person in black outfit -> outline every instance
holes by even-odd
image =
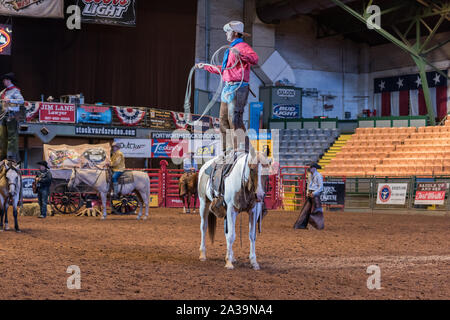
[[[46,218],[47,214],[47,206],[50,188],[52,180],[52,176],[47,161],[42,161],[37,163],[40,167],[40,171],[36,177],[37,188],[38,194],[38,200],[41,214],[40,214],[39,218]]]

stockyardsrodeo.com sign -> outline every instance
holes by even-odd
[[[414,205],[444,205],[446,192],[448,188],[447,183],[418,183]]]
[[[379,183],[378,186],[377,204],[392,205],[405,205],[408,183],[393,183],[389,184]]]
[[[134,26],[136,25],[135,0],[78,0],[78,5],[81,10],[81,21],[84,23],[91,23],[106,24],[119,25]]]
[[[137,133],[136,129],[127,128],[105,127],[100,127],[80,126],[76,126],[75,129],[75,134],[78,135],[86,135],[91,136],[89,135],[100,136],[123,136],[136,137]]]

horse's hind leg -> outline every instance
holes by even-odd
[[[145,213],[144,220],[147,220],[149,216],[149,207],[150,195],[145,192],[140,192],[141,197],[143,201],[142,206],[146,205],[145,206]]]
[[[0,211],[0,232],[3,231],[3,219],[4,215],[3,204],[1,204]]]
[[[249,231],[250,249],[250,253],[249,257],[251,265],[252,266],[254,270],[259,270],[260,268],[258,263],[256,259],[256,251],[255,247],[256,235],[256,229],[258,213],[261,213],[262,209],[262,204],[258,202],[253,209],[249,214]]]
[[[201,231],[201,236],[200,255],[199,259],[202,261],[206,261],[206,243],[205,245],[206,239],[206,235],[208,224],[208,219],[209,209],[206,205],[206,201],[204,199],[200,199],[200,207],[199,211],[201,219],[200,229]]]

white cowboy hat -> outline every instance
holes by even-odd
[[[243,23],[239,21],[232,21],[228,23],[223,27],[223,29],[226,33],[227,32],[233,31],[237,33],[239,33],[245,36],[250,37],[251,35],[247,33],[244,32],[244,23]]]

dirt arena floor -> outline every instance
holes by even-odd
[[[43,221],[35,217],[19,217],[23,233],[17,234],[13,231],[0,232],[0,299],[248,299],[450,299],[450,216],[438,216],[331,212],[326,214],[326,227],[324,231],[291,229],[297,217],[297,212],[270,212],[263,223],[263,232],[257,239],[257,256],[262,270],[253,272],[248,262],[248,227],[242,227],[242,248],[240,244],[238,217],[237,236],[234,248],[236,257],[235,270],[226,270],[224,261],[226,246],[223,231],[223,220],[219,221],[216,243],[207,242],[207,262],[198,261],[200,236],[198,215],[182,215],[178,209],[152,209],[149,221],[136,221],[134,216],[123,217],[111,216],[105,222],[95,218],[68,216],[50,217]],[[367,267],[376,264],[381,268],[381,290],[367,290]],[[66,285],[69,274],[65,272],[71,264],[81,268],[81,290],[69,290]],[[243,213],[243,223],[247,226],[247,214]]]

